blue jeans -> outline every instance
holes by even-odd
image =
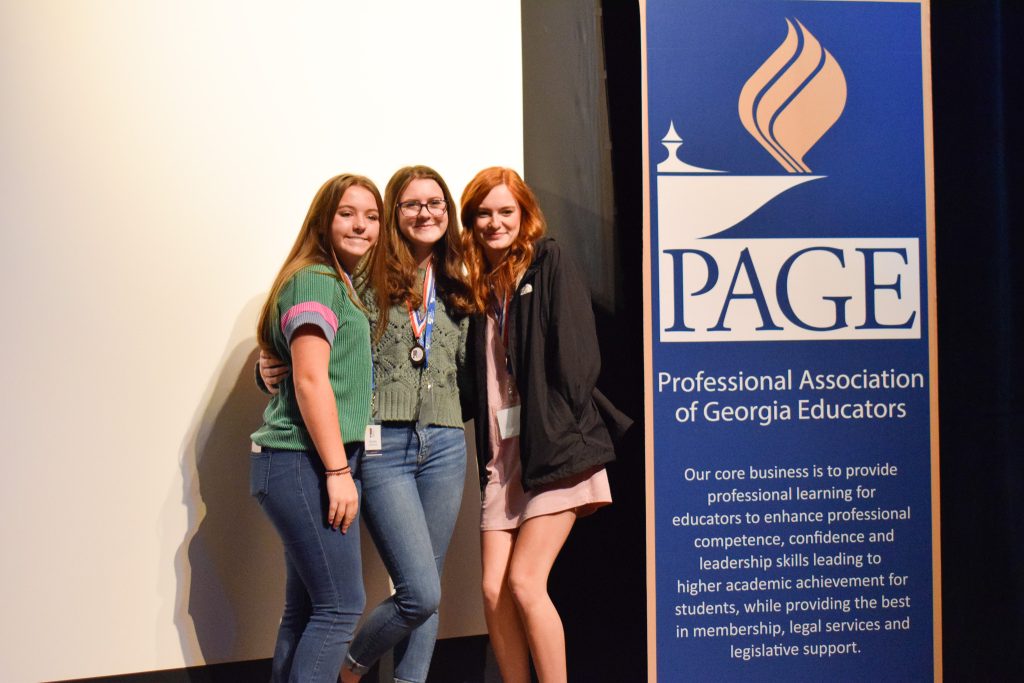
[[[365,606],[365,595],[362,581],[359,524],[353,524],[344,535],[330,527],[326,520],[328,506],[323,465],[316,452],[266,450],[251,455],[251,491],[275,527],[283,542],[286,565],[285,606],[278,633],[272,667],[272,682],[336,682],[357,622]],[[358,476],[363,445],[345,446],[354,475]]]
[[[360,628],[349,650],[348,666],[362,674],[390,649],[394,648],[394,681],[418,683],[426,681],[437,632],[440,578],[446,552],[460,508],[466,465],[465,435],[463,429],[387,422],[382,429],[382,455],[364,457],[361,473],[363,488],[363,518],[394,584],[395,593],[372,611]]]

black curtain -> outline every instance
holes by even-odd
[[[1024,2],[989,0],[933,0],[931,6],[939,347],[943,642],[945,680],[1021,680],[1024,675],[1024,520],[1024,365],[1018,356],[1022,337],[1022,269],[1014,261],[1022,244],[1020,134],[1016,103],[1021,80],[1021,32]],[[602,4],[617,225],[623,250],[622,263],[631,276],[625,279],[624,300],[640,303],[642,253],[635,237],[642,210],[639,8],[634,1],[606,0]],[[625,354],[615,357],[623,371],[641,370],[643,339],[639,305],[615,312]],[[645,657],[632,637],[619,654],[637,664]],[[644,580],[633,564],[629,576],[611,573],[628,587]],[[617,626],[629,630],[643,627],[633,614]]]
[[[1024,2],[942,0],[932,3],[932,40],[939,346],[944,668],[948,680],[1020,680],[1024,673],[1024,444],[1024,365],[1020,358],[1023,272],[1014,259],[1022,245],[1020,135],[1015,99],[1021,83],[1021,34]]]

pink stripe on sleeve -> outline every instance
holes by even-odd
[[[318,302],[303,302],[293,306],[281,316],[281,328],[283,332],[288,322],[296,316],[308,312],[319,314],[331,328],[335,332],[337,332],[338,326],[338,320],[336,314],[328,307]]]

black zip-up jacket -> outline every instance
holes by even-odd
[[[555,482],[612,460],[615,456],[609,428],[618,438],[633,422],[620,412],[595,388],[600,369],[600,356],[589,288],[575,265],[552,238],[543,238],[536,243],[534,257],[511,299],[507,319],[511,368],[521,398],[520,449],[523,489]],[[482,314],[472,319],[468,342],[476,389],[476,443],[482,489],[487,484],[486,462],[491,459],[486,384],[486,320]]]

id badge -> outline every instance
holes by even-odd
[[[364,437],[364,457],[380,456],[382,452],[381,425],[376,423],[371,423],[366,426]]]
[[[503,440],[520,435],[520,405],[516,404],[497,411],[497,420],[500,438]]]

